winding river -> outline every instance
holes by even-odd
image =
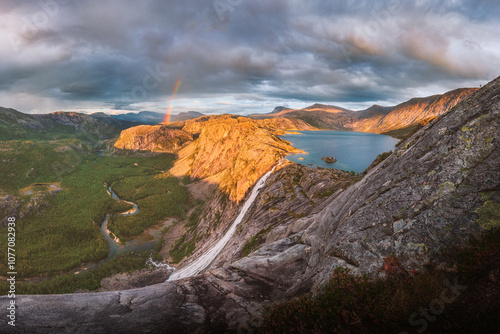
[[[124,243],[121,243],[119,239],[108,229],[108,225],[110,214],[107,214],[101,226],[101,230],[109,245],[109,252],[106,261],[110,260],[120,254],[132,251],[147,251],[153,249],[155,245],[161,236],[162,229],[169,226],[174,223],[174,219],[170,219],[166,221],[159,226],[149,228],[144,231],[144,234],[148,234],[151,236],[146,240],[140,238],[134,239]],[[124,202],[133,205],[133,208],[118,215],[123,216],[131,216],[139,213],[139,206],[135,203],[120,199],[112,189],[111,187],[107,187],[108,194],[115,200]]]
[[[85,263],[68,271],[77,274],[96,268],[101,264],[107,262],[120,254],[132,251],[148,251],[153,249],[157,242],[162,236],[162,230],[167,227],[175,223],[175,219],[170,219],[164,222],[160,225],[149,228],[144,231],[142,235],[148,235],[148,238],[137,238],[124,243],[120,243],[120,240],[108,229],[108,225],[110,214],[107,214],[101,225],[101,231],[103,235],[108,242],[109,248],[108,256],[104,259],[96,262]],[[113,199],[133,205],[133,208],[117,215],[124,216],[131,216],[139,213],[139,206],[135,203],[120,199],[111,187],[105,185],[108,193]],[[60,275],[52,275],[48,276],[39,276],[27,278],[23,278],[22,281],[36,283],[55,277]],[[157,266],[157,267],[165,265],[161,263],[156,263],[150,259],[150,262]],[[51,185],[51,187],[57,190],[63,190],[55,185]]]
[[[103,260],[97,262],[85,264],[76,270],[75,274],[95,268],[100,264],[107,262],[114,258],[120,254],[132,251],[147,251],[153,249],[158,240],[161,238],[163,228],[167,227],[173,224],[175,220],[171,219],[166,221],[159,226],[149,228],[144,231],[144,234],[151,236],[147,239],[141,238],[134,239],[124,243],[121,243],[119,239],[108,229],[108,225],[110,214],[107,214],[101,225],[101,231],[103,235],[108,242],[109,248],[108,256]],[[139,206],[135,203],[120,199],[110,186],[105,185],[108,193],[113,199],[133,205],[133,208],[125,212],[116,215],[125,216],[131,216],[139,213]]]
[[[216,257],[223,249],[234,234],[237,226],[241,223],[245,215],[257,197],[261,188],[264,186],[267,180],[274,171],[276,167],[282,163],[277,164],[272,170],[263,175],[258,181],[254,187],[249,198],[245,202],[241,211],[231,226],[225,234],[219,241],[200,256],[186,266],[173,273],[168,280],[171,281],[180,279],[196,275],[209,266]]]

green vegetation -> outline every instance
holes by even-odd
[[[92,147],[81,141],[74,139],[54,141],[10,141],[4,142],[0,141],[0,152],[1,172],[0,189],[7,193],[15,195],[19,189],[26,187],[34,183],[45,183],[61,181],[62,178],[75,171],[78,166],[85,162],[96,158],[97,156],[92,153]]]
[[[272,225],[271,225],[266,228],[260,230],[256,235],[252,237],[247,239],[242,249],[242,254],[241,256],[242,258],[247,256],[252,252],[257,249],[263,240],[264,236],[269,232],[272,227]]]
[[[479,216],[479,218],[477,221],[482,227],[488,230],[496,227],[500,226],[500,204],[489,200],[484,203],[483,207],[477,209],[476,212]]]
[[[145,228],[151,227],[156,224],[162,219],[166,217],[184,217],[187,210],[187,203],[189,199],[189,193],[187,189],[179,183],[178,178],[170,177],[163,175],[149,175],[129,177],[112,183],[112,187],[118,196],[121,198],[132,201],[138,204],[140,211],[137,215],[129,216],[111,216],[107,227],[122,241],[130,240],[134,236],[143,232]]]
[[[17,241],[17,269],[19,277],[28,277],[58,273],[77,267],[82,263],[95,261],[105,258],[108,252],[108,245],[100,230],[100,226],[106,214],[126,211],[130,208],[128,204],[114,200],[108,195],[104,184],[111,184],[117,187],[117,192],[123,199],[136,201],[139,205],[141,212],[136,216],[112,218],[115,228],[114,233],[121,237],[125,237],[142,232],[144,227],[151,226],[167,216],[180,216],[184,214],[188,193],[175,178],[163,176],[158,178],[160,172],[169,168],[174,160],[174,155],[163,154],[151,157],[100,157],[92,152],[92,148],[79,140],[62,140],[42,142],[0,142],[0,161],[3,161],[1,192],[14,195],[20,199],[23,205],[19,210],[26,215],[18,220],[16,227]],[[38,192],[28,195],[17,194],[19,190],[35,183],[52,183],[59,182],[63,190],[53,195],[46,193],[42,198]],[[6,229],[0,229],[0,238],[6,239],[7,235]],[[6,249],[0,248],[0,258],[6,258]],[[0,271],[6,272],[6,262],[0,262]],[[129,228],[136,223],[137,227]]]
[[[260,333],[382,333],[406,331],[412,333],[416,331],[443,332],[477,333],[495,332],[500,319],[498,313],[498,299],[492,295],[486,301],[482,295],[499,293],[481,279],[490,272],[498,272],[500,268],[499,258],[500,250],[500,229],[491,230],[480,240],[471,240],[470,245],[463,249],[454,249],[444,254],[448,261],[449,269],[430,268],[426,273],[409,272],[404,269],[397,259],[392,256],[385,258],[379,270],[385,274],[386,279],[370,280],[367,276],[359,277],[353,276],[347,268],[336,268],[325,286],[317,289],[318,293],[276,303],[266,308],[264,312],[264,320],[259,330]],[[425,318],[423,310],[438,310],[433,313],[428,313],[427,321],[417,321]],[[434,321],[438,316],[440,321]]]
[[[299,214],[294,212],[290,210],[288,210],[286,211],[288,215],[292,217],[297,219],[302,218],[307,216],[307,214],[303,213]]]
[[[383,161],[389,157],[393,153],[392,150],[388,152],[384,152],[380,154],[379,154],[375,160],[378,160],[378,164],[379,163]]]
[[[196,234],[188,240],[185,234],[180,237],[174,244],[171,249],[169,253],[172,258],[172,262],[175,264],[180,262],[180,261],[194,252],[196,245],[196,240],[197,234]]]
[[[149,256],[149,252],[130,252],[119,256],[105,263],[100,264],[96,269],[85,271],[79,274],[69,273],[44,280],[38,283],[17,282],[16,289],[16,293],[21,294],[48,294],[73,293],[78,290],[85,290],[94,291],[100,288],[100,283],[102,279],[118,273],[131,272],[148,267],[147,262]],[[1,291],[8,291],[7,281],[1,280],[0,286]]]
[[[120,214],[131,210],[135,207],[131,204],[123,201],[113,201],[109,209],[109,212],[115,214]]]
[[[94,118],[88,115],[80,114],[71,115],[67,113],[63,115],[62,114],[44,115],[29,115],[0,107],[0,141],[19,140],[47,140],[78,139],[89,142],[95,143],[101,138],[105,137],[110,138],[120,135],[120,129],[110,124],[98,121]],[[64,124],[65,118],[69,115],[78,125],[76,127],[68,124]]]
[[[187,223],[185,225],[186,228],[188,228],[188,232],[193,232],[198,226],[200,222],[200,216],[205,205],[206,201],[204,201],[196,206],[192,213],[189,215]]]
[[[338,190],[338,189],[334,187],[326,191],[319,193],[315,194],[314,197],[319,198],[323,198],[331,196],[334,192]]]

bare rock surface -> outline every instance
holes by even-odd
[[[16,215],[21,205],[20,201],[16,197],[9,195],[5,195],[7,196],[1,196],[0,199],[0,227],[4,227],[7,226],[8,220],[8,218],[13,216]]]
[[[199,132],[199,137],[179,152],[179,158],[169,172],[176,176],[188,175],[194,178],[203,179],[207,182],[217,184],[219,189],[229,195],[230,200],[240,202],[255,182],[283,157],[289,153],[300,152],[286,141],[278,137],[274,132],[260,126],[257,121],[243,117],[234,118],[228,115],[213,117],[202,117],[195,120],[187,121],[184,130],[193,133]]]
[[[167,266],[153,269],[144,269],[131,273],[120,273],[101,280],[101,286],[100,291],[113,291],[133,289],[165,282],[169,278],[173,271],[173,269]]]
[[[178,129],[173,129],[163,125],[142,125],[127,129],[121,132],[120,136],[114,145],[117,149],[139,150],[146,151],[165,152],[172,153],[176,152],[189,143],[193,141],[193,138],[191,134]]]

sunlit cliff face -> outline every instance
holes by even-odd
[[[172,175],[181,177],[185,175],[215,184],[229,196],[230,200],[237,202],[241,201],[248,189],[266,172],[287,154],[299,151],[285,141],[276,136],[281,128],[292,129],[312,129],[312,127],[299,120],[274,119],[270,120],[254,120],[247,118],[234,118],[229,115],[205,117],[186,122],[182,130],[169,128],[165,125],[145,126],[138,126],[123,131],[115,144],[116,148],[125,149],[177,153],[179,157],[174,166],[170,171]]]
[[[170,171],[174,175],[179,176],[188,173],[191,177],[203,179],[207,178],[212,182],[217,183],[220,189],[229,195],[230,200],[237,202],[241,201],[248,189],[266,172],[289,152],[297,152],[298,150],[266,129],[259,126],[258,122],[245,118],[232,118],[228,116],[212,118],[202,125],[201,132],[198,139],[187,146],[179,152],[179,159]]]

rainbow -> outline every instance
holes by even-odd
[[[173,104],[173,102],[178,91],[182,81],[181,79],[178,79],[174,87],[174,89],[172,95],[170,99],[170,103],[165,117],[164,122],[165,124],[169,124],[172,110]]]

